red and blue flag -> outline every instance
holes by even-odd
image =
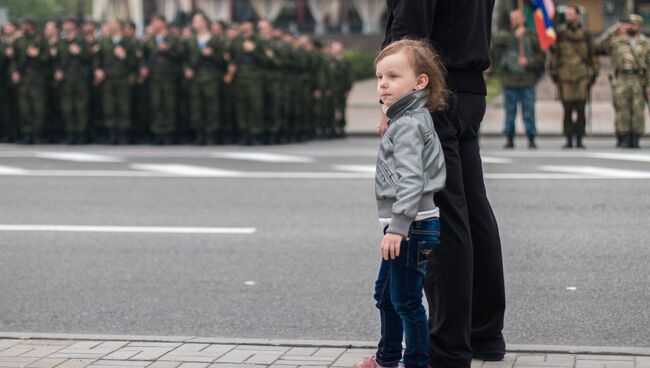
[[[549,48],[556,42],[557,36],[553,26],[552,19],[555,15],[555,8],[553,0],[531,0],[532,9],[535,28],[537,34],[541,49],[545,51]]]

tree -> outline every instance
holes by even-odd
[[[64,15],[77,14],[80,12],[87,13],[90,9],[91,0],[2,0],[0,7],[6,8],[9,13],[9,17],[13,20],[18,20],[22,17],[27,16],[33,17],[37,22],[42,23],[48,20],[57,18]]]

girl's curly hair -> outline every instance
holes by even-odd
[[[375,66],[383,59],[387,56],[404,52],[416,75],[425,74],[429,77],[429,81],[426,87],[429,93],[427,103],[427,107],[431,112],[442,110],[447,107],[447,96],[450,94],[446,87],[446,71],[444,67],[441,63],[438,55],[428,42],[410,39],[402,39],[391,43],[380,52],[374,62]]]

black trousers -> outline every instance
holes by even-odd
[[[497,223],[486,194],[479,149],[478,132],[486,109],[485,96],[467,93],[458,93],[449,98],[449,108],[445,111],[433,113],[434,124],[442,145],[446,163],[447,177],[445,190],[435,194],[435,201],[441,212],[441,243],[430,258],[425,283],[425,291],[429,307],[430,355],[432,368],[470,368],[473,354],[497,354],[506,352],[502,334],[505,305],[505,296],[501,247]]]
[[[585,111],[586,101],[572,101],[570,102],[562,102],[564,110],[564,117],[563,121],[564,135],[569,137],[574,136],[578,136],[582,137],[585,133],[585,128],[586,122]],[[573,117],[573,112],[576,111],[577,115],[577,118],[574,122]]]

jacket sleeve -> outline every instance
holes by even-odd
[[[609,54],[612,40],[616,34],[616,25],[613,25],[606,30],[603,34],[597,38],[594,44],[596,50],[600,53],[605,53]]]
[[[397,175],[396,181],[397,185],[396,200],[392,207],[392,220],[387,232],[407,236],[409,228],[416,216],[424,188],[424,172],[422,154],[424,147],[424,137],[418,126],[417,122],[412,118],[402,118],[395,122],[393,140],[395,167]]]
[[[436,5],[439,0],[387,0],[388,8],[388,17],[384,40],[382,43],[382,48],[386,47],[390,43],[404,38],[421,39],[428,39],[432,28],[431,22],[433,21]]]

